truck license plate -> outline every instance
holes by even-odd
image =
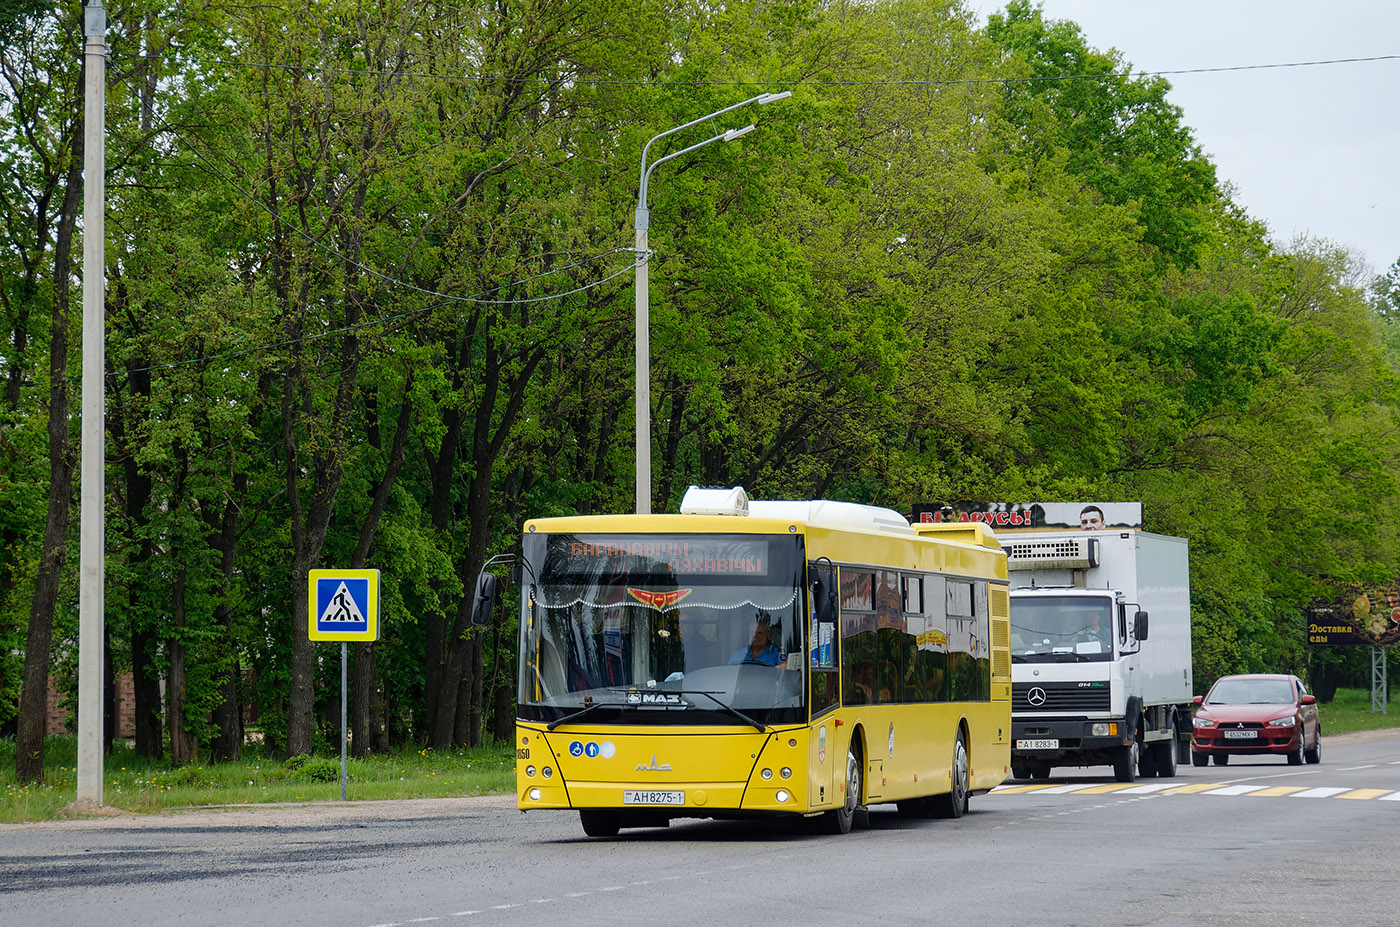
[[[1059,749],[1060,745],[1058,739],[1025,739],[1014,742],[1017,750],[1046,750]]]
[[[1257,735],[1255,731],[1251,730],[1227,730],[1223,732],[1224,739],[1254,739]]]
[[[627,805],[685,805],[685,791],[624,790],[623,802]]]

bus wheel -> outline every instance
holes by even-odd
[[[848,749],[845,792],[843,803],[839,808],[827,813],[825,820],[829,832],[835,834],[849,834],[859,804],[862,782],[862,764],[858,744],[853,740]]]
[[[620,818],[616,812],[597,810],[580,810],[580,820],[585,834],[590,837],[615,837],[620,829]]]
[[[946,818],[960,818],[969,808],[969,762],[963,732],[959,729],[953,757],[951,790],[948,794],[934,797],[934,807],[936,816]]]

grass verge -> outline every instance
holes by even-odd
[[[1392,698],[1388,707],[1389,714],[1375,713],[1371,711],[1370,689],[1338,689],[1333,700],[1325,704],[1319,704],[1321,727],[1324,735],[1348,732],[1400,727],[1400,699]]]
[[[121,743],[104,760],[103,804],[130,812],[151,813],[197,806],[340,800],[340,756],[298,756],[287,759],[270,756],[252,744],[237,762],[201,763],[180,767],[142,757]],[[505,745],[442,752],[410,747],[397,754],[347,760],[346,799],[352,801],[449,797],[509,793],[514,789],[514,750]],[[76,798],[76,737],[56,736],[45,740],[45,781],[21,785],[15,777],[15,739],[0,740],[0,823],[53,819]]]

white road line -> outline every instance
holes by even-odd
[[[1128,788],[1119,790],[1115,793],[1121,795],[1130,794],[1143,794],[1155,792],[1175,787],[1182,783],[1176,781],[1163,782],[1147,784],[1135,786]]]
[[[1030,794],[1065,794],[1096,786],[1102,783],[1091,783],[1084,783],[1061,785],[1037,790]]]
[[[1234,785],[1206,791],[1199,794],[1220,796],[1223,795],[1227,796],[1247,794],[1264,788],[1264,786],[1256,785]]]
[[[1294,793],[1286,797],[1295,798],[1321,798],[1330,797],[1344,792],[1353,791],[1349,788],[1325,787],[1317,787]]]
[[[1374,768],[1378,764],[1369,764],[1360,766],[1340,768],[1338,771],[1350,771]]]

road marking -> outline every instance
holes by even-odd
[[[1005,793],[1018,794],[1047,789],[1053,787],[1049,784],[1026,784],[1028,785],[1008,786],[997,786],[992,791],[999,793]]]
[[[1274,787],[1262,788],[1258,791],[1250,793],[1251,797],[1275,797],[1288,795],[1303,790],[1303,786],[1276,786]]]
[[[1339,771],[1350,771],[1374,768],[1378,764],[1367,764],[1369,765],[1364,765],[1352,767],[1339,768]]]
[[[1203,783],[1189,785],[1173,788],[1163,794],[1188,794],[1206,791],[1222,787],[1223,783]]]
[[[1308,789],[1295,793],[1289,797],[1306,798],[1322,798],[1331,797],[1351,790],[1346,788],[1328,787],[1317,787]]]
[[[1378,799],[1382,801],[1400,801],[1400,792],[1394,792]]]
[[[1242,795],[1261,790],[1264,786],[1248,785],[1231,785],[1205,792],[1204,794],[1220,796],[1227,796]]]
[[[1147,794],[1162,791],[1173,787],[1174,782],[1161,782],[1133,786],[1123,789],[1123,794]]]
[[[1093,783],[1080,783],[1078,784],[1071,784],[1051,786],[1042,790],[1041,794],[1064,794],[1079,791],[1093,787]]]
[[[1338,798],[1349,799],[1373,799],[1388,794],[1392,790],[1384,789],[1356,789],[1337,796]]]

